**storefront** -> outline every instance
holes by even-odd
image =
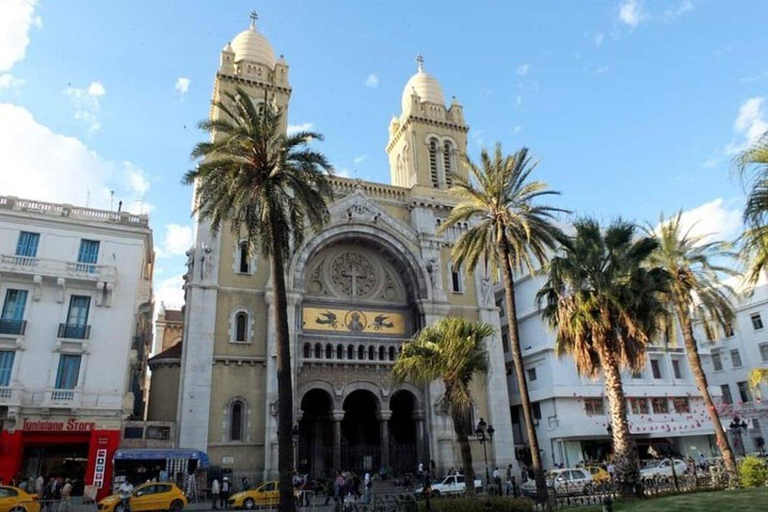
[[[17,427],[12,431],[3,430],[0,434],[0,477],[5,482],[41,476],[69,478],[73,483],[73,494],[82,495],[87,490],[99,499],[110,492],[109,484],[112,478],[112,458],[118,446],[120,438],[120,431],[97,428],[96,422],[73,418],[47,419],[25,419],[17,423]]]
[[[206,470],[209,466],[209,460],[207,454],[198,450],[178,449],[121,449],[116,451],[114,455],[114,471],[113,488],[126,480],[135,485],[149,481],[174,482],[191,497],[207,486]]]

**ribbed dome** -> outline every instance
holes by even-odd
[[[276,61],[273,49],[269,41],[252,26],[252,27],[242,32],[235,37],[231,44],[232,49],[235,55],[234,62],[245,60],[265,65],[270,69],[274,69]]]
[[[422,102],[428,102],[445,106],[445,100],[442,88],[436,78],[424,71],[420,59],[418,71],[408,81],[403,91],[401,101],[402,111],[405,112],[410,109],[411,97],[414,91],[418,94]]]

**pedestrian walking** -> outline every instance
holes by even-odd
[[[217,478],[214,478],[211,484],[211,489],[212,507],[213,511],[218,509],[218,501],[219,503],[221,489],[220,484]]]
[[[221,488],[220,494],[221,504],[221,508],[226,509],[228,508],[228,501],[231,490],[229,479],[225,476],[222,483]]]
[[[133,485],[126,479],[120,486],[118,489],[118,493],[121,499],[121,503],[123,508],[123,512],[130,512],[130,498],[132,494],[133,490]]]

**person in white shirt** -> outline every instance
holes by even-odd
[[[133,490],[133,485],[127,480],[122,483],[118,489],[118,493],[121,499],[124,512],[130,512],[130,498],[132,494]]]
[[[214,478],[211,484],[212,510],[218,509],[218,504],[221,487],[217,478]]]

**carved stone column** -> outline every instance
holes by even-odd
[[[413,418],[416,424],[417,459],[417,463],[423,463],[425,467],[428,467],[429,458],[426,450],[425,433],[425,416],[424,411],[416,410],[413,414]]]
[[[344,411],[333,411],[331,414],[331,419],[333,423],[333,457],[334,471],[342,471],[341,462],[341,423],[344,417]]]
[[[389,410],[377,412],[377,418],[380,424],[381,445],[381,466],[389,468],[389,439],[388,422],[393,414]]]

